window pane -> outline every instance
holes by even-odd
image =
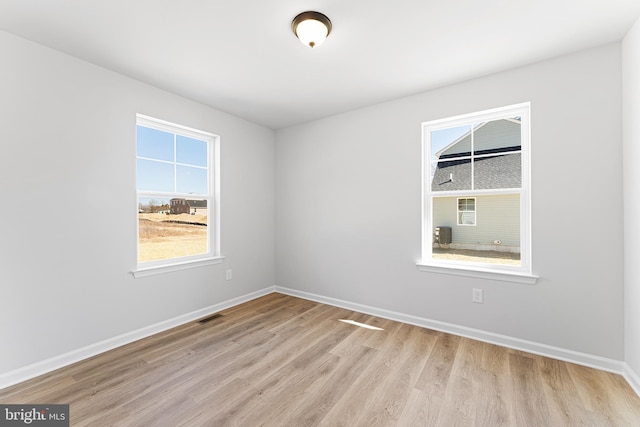
[[[479,157],[474,158],[474,189],[487,189],[520,188],[522,172],[520,151],[521,147],[521,122],[520,117],[511,117],[482,123],[474,131],[474,155]]]
[[[177,165],[176,170],[176,184],[178,193],[197,194],[208,194],[208,186],[207,171],[206,169],[187,166]]]
[[[138,201],[139,208],[138,219],[138,263],[204,254],[208,253],[208,213],[206,200],[198,200],[140,197]]]
[[[466,125],[431,131],[430,133],[431,143],[431,191],[467,190],[472,188],[471,176],[471,162],[470,158],[471,150],[471,125]]]
[[[502,195],[485,195],[474,198],[461,198],[456,201],[456,197],[433,197],[432,210],[434,231],[438,227],[451,227],[451,244],[439,244],[434,238],[432,258],[436,259],[517,266],[520,265],[520,196],[516,194],[504,194]]]
[[[137,156],[142,157],[160,160],[170,161],[174,161],[174,134],[138,125],[137,128]]]
[[[137,191],[174,192],[174,168],[173,164],[143,159],[137,159]]]
[[[197,166],[205,167],[208,165],[207,146],[207,142],[205,141],[187,137],[181,135],[177,135],[176,142],[176,162]]]

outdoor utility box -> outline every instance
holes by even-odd
[[[436,227],[435,230],[435,242],[441,244],[450,244],[452,241],[452,228],[447,226],[442,226],[444,227]]]

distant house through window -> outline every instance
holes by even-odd
[[[423,123],[423,193],[423,253],[420,265],[437,267],[491,270],[517,274],[531,274],[530,248],[529,131],[529,103]],[[451,230],[451,241],[444,245],[434,231],[444,229]]]
[[[211,259],[219,256],[218,225],[216,190],[216,163],[218,137],[212,134],[144,116],[138,115],[136,129],[136,184],[138,203],[138,269],[158,267]]]
[[[199,200],[176,198],[170,199],[170,214],[176,215],[180,214],[201,215],[205,215],[206,217],[208,211],[207,206],[207,200]]]

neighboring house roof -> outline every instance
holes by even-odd
[[[520,151],[520,121],[516,119],[503,119],[484,123],[474,128],[474,155],[489,155],[485,157],[475,158],[473,167],[474,173],[474,189],[517,188],[521,186],[521,154],[513,151]],[[439,160],[432,180],[432,191],[471,190],[471,161],[469,157],[471,153],[471,136],[468,132],[435,154]]]
[[[191,208],[207,208],[207,201],[205,200],[187,200],[187,202]]]
[[[474,135],[474,146],[476,151],[489,150],[500,148],[507,146],[521,146],[520,138],[521,122],[520,118],[508,118],[506,119],[495,120],[478,124],[473,127]],[[470,152],[471,142],[471,131],[469,131],[436,153],[435,156],[439,158],[450,157],[451,155]]]
[[[474,167],[475,178],[474,189],[520,188],[521,184],[521,155],[517,153],[508,154],[476,159]],[[471,190],[471,164],[469,159],[463,160],[443,161],[439,162],[432,181],[432,191]]]

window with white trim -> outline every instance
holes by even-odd
[[[509,275],[534,277],[531,270],[529,153],[530,147],[530,103],[516,105],[470,114],[426,122],[422,124],[423,138],[423,212],[422,260],[418,264],[421,270],[434,271],[456,274],[456,270],[464,270],[464,275],[474,275],[469,273],[475,271]],[[435,231],[444,229],[451,230],[450,239],[439,239]]]
[[[476,226],[476,210],[475,206],[476,198],[458,198],[457,203],[458,209],[458,213],[457,217],[459,226]]]
[[[217,186],[218,136],[213,134],[141,115],[137,115],[136,128],[136,179],[138,222],[137,232],[137,272],[179,265],[195,264],[219,258],[219,206]]]

